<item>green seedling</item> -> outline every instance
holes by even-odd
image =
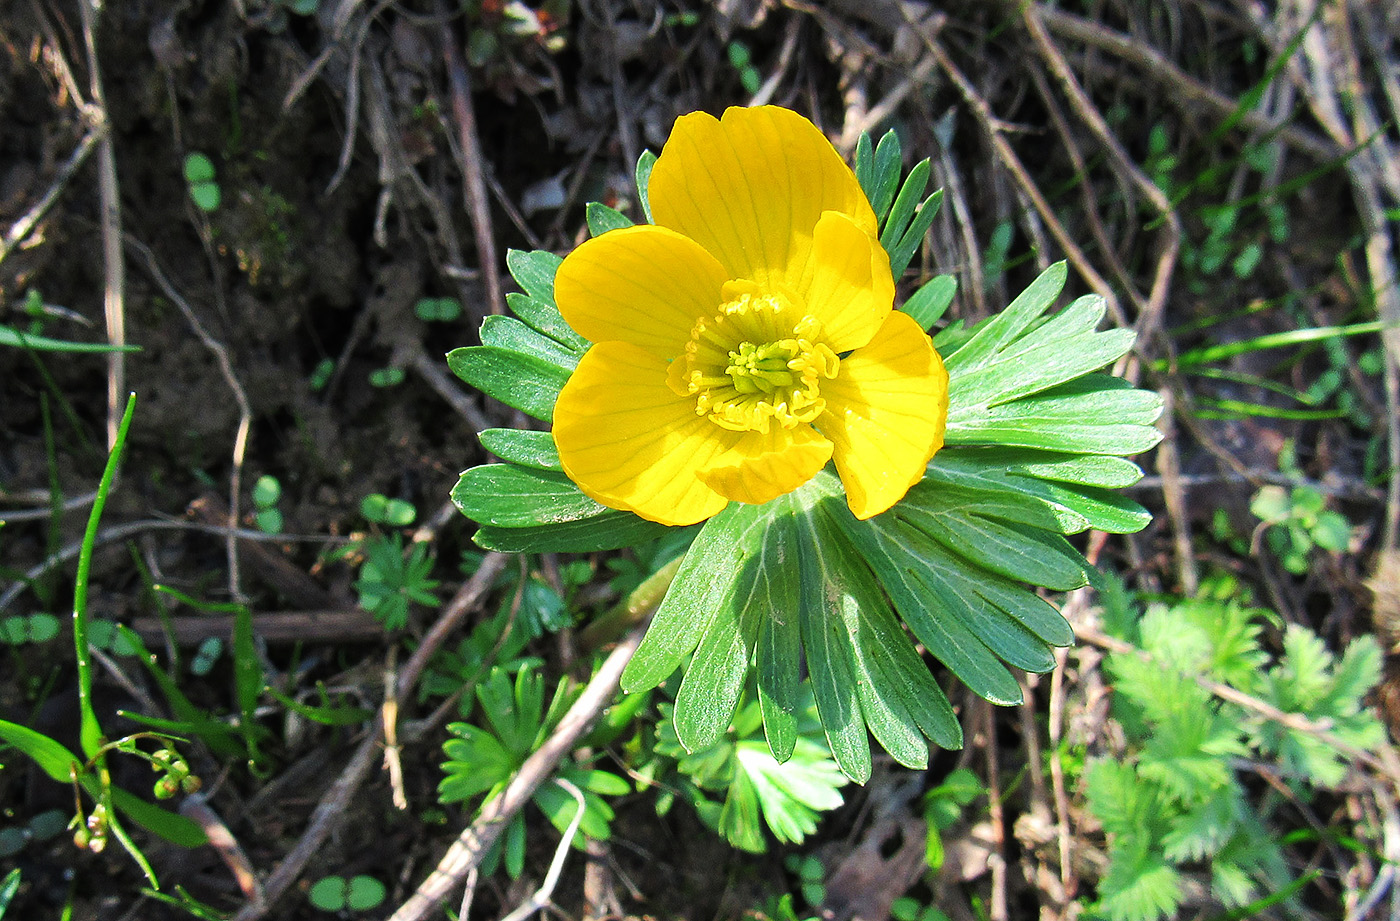
[[[48,613],[34,613],[27,615],[13,615],[0,620],[0,643],[15,646],[31,643],[36,644],[48,642],[58,636],[60,629],[60,624],[57,618]]]
[[[1186,891],[1186,875],[1206,871],[1210,894],[1241,918],[1253,915],[1245,910],[1257,897],[1291,899],[1311,878],[1292,879],[1289,867],[1303,865],[1284,853],[1290,801],[1304,802],[1346,780],[1348,761],[1331,740],[1365,751],[1383,743],[1385,730],[1364,700],[1381,677],[1381,649],[1369,635],[1353,641],[1341,656],[1334,656],[1314,633],[1300,625],[1287,625],[1277,657],[1263,648],[1264,623],[1278,623],[1277,615],[1242,604],[1237,584],[1217,578],[1204,584],[1198,598],[1151,604],[1140,617],[1122,591],[1106,592],[1105,630],[1136,648],[1110,655],[1105,665],[1114,682],[1113,708],[1127,741],[1127,753],[1090,759],[1083,775],[1089,809],[1108,834],[1109,867],[1100,881],[1094,913],[1111,921],[1148,921],[1175,916]],[[1212,695],[1202,682],[1222,683],[1288,714],[1298,714],[1305,725],[1328,727],[1329,739]],[[1290,789],[1287,798],[1256,797],[1239,774],[1257,764]]]
[[[31,841],[46,842],[62,834],[68,826],[69,818],[63,811],[54,809],[46,811],[33,816],[23,826],[0,828],[0,858],[9,858],[23,850]]]
[[[406,500],[390,498],[382,494],[372,493],[363,498],[360,505],[360,510],[363,517],[372,523],[395,528],[409,527],[416,518],[416,508]]]
[[[268,534],[279,534],[285,525],[283,515],[277,507],[282,494],[282,487],[277,478],[270,475],[264,475],[259,477],[254,486],[252,498],[256,510],[255,519],[258,529]]]
[[[926,849],[926,864],[931,872],[937,873],[942,869],[945,854],[942,834],[958,822],[967,806],[987,792],[979,777],[963,767],[955,770],[939,785],[924,795],[924,816],[928,827]]]
[[[751,52],[747,44],[737,40],[733,40],[728,43],[727,52],[729,62],[738,75],[742,86],[749,95],[757,94],[762,85],[762,75],[753,64]]]
[[[314,906],[324,911],[337,912],[344,910],[359,912],[371,910],[381,904],[386,896],[386,888],[378,879],[365,875],[356,875],[349,879],[339,876],[328,876],[317,881],[308,892],[308,898]]]
[[[138,650],[130,641],[120,626],[115,622],[103,619],[95,619],[89,625],[89,642],[93,647],[113,655],[122,656],[134,655]]]
[[[24,726],[0,719],[0,740],[32,759],[53,781],[74,787],[76,803],[74,844],[98,852],[114,837],[135,861],[153,887],[158,886],[153,866],[125,828],[123,816],[175,843],[194,848],[208,840],[195,822],[154,806],[112,784],[108,755],[118,751],[150,758],[135,750],[135,739],[153,737],[149,732],[114,742],[107,741],[93,701],[91,621],[87,603],[92,557],[102,514],[118,470],[136,406],[134,394],[128,400],[96,492],[80,548],[74,583],[73,631],[77,680],[81,758],[56,740]],[[83,794],[91,800],[91,807],[84,805]]]
[[[190,672],[197,677],[204,677],[213,669],[223,652],[224,646],[223,640],[219,637],[212,636],[204,639],[197,648],[196,653],[190,663]]]
[[[1340,513],[1327,509],[1325,497],[1313,487],[1299,485],[1290,490],[1276,484],[1260,488],[1250,503],[1250,511],[1260,519],[1264,539],[1286,569],[1296,575],[1305,575],[1309,566],[1309,559],[1314,547],[1333,552],[1344,552],[1350,543],[1350,524]]]
[[[948,916],[937,908],[931,905],[927,905],[917,899],[910,897],[902,897],[892,901],[890,909],[890,916],[896,921],[948,921]]]
[[[365,561],[353,586],[359,597],[361,606],[375,616],[390,630],[398,630],[407,625],[409,607],[413,602],[435,608],[441,602],[432,592],[440,583],[430,577],[434,562],[425,543],[414,542],[405,555],[402,537],[398,533],[391,535],[377,535],[368,539],[363,547]]]
[[[212,213],[219,208],[221,201],[221,190],[216,180],[215,168],[209,157],[202,153],[194,152],[185,157],[184,173],[191,198],[199,209],[206,213]]]
[[[422,298],[415,305],[415,313],[419,319],[425,322],[450,322],[460,317],[463,311],[461,304],[456,298]]]
[[[826,892],[824,884],[825,871],[820,860],[811,854],[790,854],[784,860],[784,867],[797,878],[802,896],[809,906],[821,906],[825,901]]]
[[[527,758],[549,736],[582,689],[561,678],[546,710],[544,677],[535,666],[520,669],[513,682],[503,669],[493,668],[489,677],[474,688],[482,724],[459,722],[447,726],[453,738],[444,743],[443,778],[438,787],[439,800],[444,804],[471,800],[485,793],[487,800],[505,788]],[[582,850],[585,839],[608,840],[614,811],[601,797],[626,795],[632,788],[622,777],[575,762],[566,762],[558,771],[556,778],[567,781],[583,794],[584,808],[571,845]],[[531,799],[561,834],[568,834],[578,813],[577,799],[557,782],[542,784]],[[523,871],[526,846],[526,827],[522,813],[516,813],[486,862],[493,869],[503,855],[507,874],[517,879]],[[632,695],[606,715],[601,725],[578,743],[580,748],[603,745],[629,724],[648,695]]]
[[[670,705],[662,703],[655,752],[675,760],[680,776],[673,784],[693,806],[703,821],[736,847],[757,854],[768,850],[764,826],[783,844],[798,844],[815,831],[819,814],[842,805],[841,789],[849,781],[832,759],[810,692],[798,711],[797,734],[789,759],[779,764],[765,740],[760,702],[753,699],[741,703],[728,730],[716,744],[691,753],[678,740]],[[671,797],[664,794],[658,799],[658,811],[670,809]],[[710,793],[722,793],[722,803],[711,799]]]
[[[318,392],[324,389],[329,383],[334,373],[336,363],[328,357],[318,362],[312,371],[308,379],[309,385],[313,392]]]
[[[369,375],[368,380],[372,386],[380,388],[389,388],[401,384],[405,378],[405,372],[402,368],[392,367],[387,367],[374,370]]]

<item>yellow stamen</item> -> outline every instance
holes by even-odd
[[[840,363],[836,353],[820,340],[820,324],[814,317],[802,316],[783,295],[757,295],[745,293],[722,305],[715,317],[696,322],[684,354],[675,359],[683,365],[678,383],[696,397],[696,412],[723,428],[735,432],[755,431],[767,434],[774,421],[785,429],[812,422],[825,410],[825,401],[819,395],[819,380],[836,378]]]

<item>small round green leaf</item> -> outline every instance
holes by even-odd
[[[356,911],[364,911],[378,906],[384,899],[386,895],[385,886],[378,880],[372,877],[364,875],[357,875],[349,880],[346,907]]]
[[[462,310],[460,302],[453,298],[422,298],[415,305],[415,314],[422,320],[426,322],[449,322],[460,317]]]
[[[314,391],[320,391],[326,387],[334,373],[335,363],[332,359],[326,358],[317,363],[309,378],[310,387]]]
[[[8,858],[20,852],[28,844],[29,836],[25,829],[7,827],[0,830],[0,858]]]
[[[258,529],[267,534],[278,534],[282,532],[284,525],[284,517],[280,510],[273,508],[262,508],[255,514],[255,521]]]
[[[184,174],[187,182],[193,185],[198,183],[212,181],[215,177],[215,170],[212,162],[204,153],[194,152],[187,156],[184,163]]]
[[[320,880],[312,886],[308,893],[308,898],[316,907],[326,911],[338,911],[346,906],[347,893],[348,887],[344,878],[339,876],[329,876]]]
[[[197,676],[205,676],[212,670],[223,650],[223,641],[218,637],[207,637],[200,645],[190,665],[191,672]]]
[[[191,183],[190,190],[191,196],[197,206],[204,212],[212,212],[218,209],[221,202],[221,191],[219,186],[212,182]]]
[[[34,643],[42,643],[53,639],[58,635],[60,627],[58,619],[51,614],[43,613],[34,613],[28,617],[28,632],[29,640]]]
[[[392,387],[402,383],[405,378],[405,371],[400,368],[388,367],[375,370],[369,374],[369,381],[372,386],[384,388]]]
[[[264,475],[259,477],[254,486],[252,497],[254,504],[261,509],[269,508],[275,505],[280,499],[282,492],[280,483],[276,477],[269,475]]]
[[[416,507],[404,500],[391,498],[375,492],[364,497],[361,503],[361,514],[371,522],[396,527],[405,527],[413,523],[416,518]]]

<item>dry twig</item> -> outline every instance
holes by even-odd
[[[114,346],[125,346],[125,270],[122,249],[122,219],[113,142],[107,126],[109,122],[96,45],[96,23],[101,4],[82,2],[79,6],[88,61],[91,102],[85,108],[85,116],[91,121],[98,136],[97,147],[102,246],[104,263],[104,312],[107,328],[107,341]],[[108,354],[108,400],[107,441],[109,448],[115,444],[120,421],[126,401],[125,380],[125,351],[118,349]]]

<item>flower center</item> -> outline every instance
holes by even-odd
[[[672,362],[671,383],[676,392],[696,395],[696,413],[729,430],[768,433],[773,422],[786,429],[814,421],[825,409],[825,400],[819,396],[819,380],[836,378],[840,358],[820,340],[820,322],[811,316],[801,316],[783,295],[743,293],[722,305],[716,317],[699,319],[694,326],[684,355]]]

